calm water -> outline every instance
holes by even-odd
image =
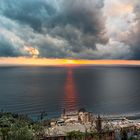
[[[66,68],[58,67],[0,67],[0,108],[6,110],[4,111],[9,111],[21,113],[26,113],[33,116],[37,116],[42,110],[46,110],[50,118],[59,116],[64,107],[68,111],[73,111],[83,107],[90,111],[94,112],[96,114],[118,114],[133,113],[140,112],[140,67],[104,67],[90,66],[88,67],[64,67]]]

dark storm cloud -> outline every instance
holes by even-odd
[[[19,49],[20,48],[16,48],[8,39],[1,35],[0,36],[0,56],[14,57],[18,56],[22,56],[23,55]]]
[[[44,22],[48,20],[48,18],[54,14],[55,13],[55,9],[45,1],[43,0],[23,0],[25,1],[19,0],[1,0],[1,4],[0,8],[2,9],[2,14],[5,16],[14,20],[16,20],[22,24],[28,24],[36,30],[41,30],[41,27]]]
[[[96,59],[140,59],[140,46],[139,48],[140,40],[140,4],[138,1],[135,5],[133,13],[130,13],[135,15],[135,21],[132,22],[133,28],[129,29],[129,31],[124,33],[124,37],[120,35],[122,34],[115,29],[111,35],[106,35],[114,28],[106,28],[107,26],[106,18],[102,15],[108,10],[104,10],[104,0],[0,0],[0,56],[14,56],[12,57],[21,56],[29,56],[32,54],[29,52],[30,48],[34,48],[39,51],[39,57],[60,58],[73,58]],[[115,19],[111,18],[110,22],[112,22],[111,25],[116,24]],[[115,38],[112,36],[116,33],[122,39]],[[124,23],[122,25],[118,15],[118,22],[123,29]],[[107,25],[110,26],[110,24]]]
[[[63,1],[62,3],[62,7],[61,8],[63,9],[56,17],[52,18],[49,24],[50,34],[54,36],[59,36],[67,40],[72,47],[72,51],[77,53],[86,48],[91,48],[95,49],[95,44],[98,43],[104,44],[107,43],[108,39],[105,33],[105,24],[104,20],[105,20],[102,14],[101,9],[103,6],[103,1],[97,1],[89,0],[85,1],[81,0],[71,0],[67,1]]]
[[[1,40],[0,47],[1,51],[0,55],[3,56],[17,56],[23,54],[27,55],[25,52],[21,52],[26,44],[36,48],[40,51],[40,57],[56,57],[60,58],[65,57],[76,57],[74,58],[80,57],[84,55],[88,59],[89,55],[84,53],[96,50],[96,43],[106,44],[108,40],[105,30],[105,19],[101,11],[104,5],[103,0],[85,0],[87,1],[79,0],[68,0],[70,1],[62,0],[57,1],[53,0],[0,0],[0,16],[13,24],[1,23],[0,27],[13,33],[22,40],[22,43],[19,45],[16,44],[17,48],[16,49],[21,51],[15,51],[15,47],[8,47],[9,45]],[[3,53],[3,50],[7,50],[7,53]]]

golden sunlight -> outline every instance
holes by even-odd
[[[49,66],[64,66],[81,65],[140,65],[140,61],[130,60],[84,60],[76,59],[78,60],[66,59],[55,59],[39,58],[33,58],[21,57],[13,58],[9,57],[7,58],[3,57],[1,58],[0,59],[0,65],[32,65]]]
[[[34,58],[37,58],[39,54],[39,53],[38,49],[32,47],[28,47],[26,45],[24,49]]]

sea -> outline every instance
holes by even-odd
[[[140,67],[134,66],[66,66],[62,67],[36,66],[0,66],[0,109],[1,111],[17,113],[22,114],[26,114],[34,118],[39,116],[42,111],[46,112],[49,118],[54,118],[60,116],[64,109],[68,112],[73,112],[78,110],[84,108],[88,111],[93,112],[93,114],[111,115],[134,114],[140,114]]]

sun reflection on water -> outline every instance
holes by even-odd
[[[77,109],[77,91],[73,75],[73,69],[71,68],[69,68],[67,73],[66,84],[65,82],[64,93],[65,93],[64,98],[64,107],[66,110],[67,111],[76,111]]]

